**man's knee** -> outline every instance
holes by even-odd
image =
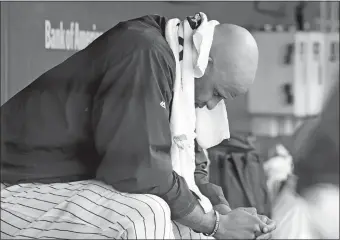
[[[139,200],[139,207],[140,208],[136,207],[140,213],[142,217],[137,219],[134,219],[134,223],[127,230],[128,238],[132,238],[159,239],[173,239],[172,225],[171,218],[170,209],[167,203],[162,199],[154,195],[146,194],[142,194],[135,198]]]
[[[169,205],[161,198],[155,195],[148,194],[146,195],[149,200],[148,199],[148,204],[152,210],[152,211],[156,218],[165,218],[165,219],[170,221],[171,219],[171,213]]]

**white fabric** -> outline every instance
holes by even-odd
[[[213,39],[215,26],[219,24],[219,22],[215,20],[208,21],[207,16],[203,13],[201,13],[202,21],[201,25],[199,27],[194,33],[192,38],[193,40],[194,50],[193,54],[194,72],[195,78],[199,78],[203,76],[207,67],[208,64],[210,51]]]
[[[194,102],[194,80],[192,56],[192,52],[190,48],[191,42],[189,36],[193,33],[189,25],[186,21],[177,28],[177,24],[181,21],[174,19],[168,21],[166,29],[166,38],[175,56],[176,62],[176,77],[174,83],[174,95],[173,97],[170,124],[172,139],[171,156],[173,168],[177,173],[185,179],[188,185],[189,189],[199,196],[201,205],[206,212],[212,210],[212,205],[208,198],[203,195],[199,190],[194,180],[195,162],[194,140],[196,136],[195,133],[195,122],[196,120]],[[184,49],[184,59],[179,63],[179,49],[178,36],[180,31],[183,35],[185,48]]]
[[[273,205],[272,218],[276,223],[277,227],[272,234],[272,239],[312,239],[313,235],[310,222],[311,218],[307,206],[306,201],[295,193],[288,189],[285,189],[277,200]]]
[[[210,110],[206,107],[196,109],[196,139],[198,143],[203,149],[207,149],[217,145],[225,139],[230,138],[229,125],[228,117],[226,107],[224,101],[220,101],[214,109]],[[209,55],[213,39],[215,26],[219,24],[219,22],[215,20],[208,21],[207,16],[203,13],[201,13],[202,18],[202,22],[198,29],[193,33],[194,53],[193,59],[194,65],[194,77],[199,78],[203,76],[207,67],[209,59]]]
[[[171,156],[173,168],[177,173],[185,179],[188,185],[189,189],[199,196],[199,201],[205,212],[212,211],[212,205],[208,198],[203,195],[199,190],[194,180],[195,162],[195,148],[194,141],[196,137],[195,128],[198,135],[202,133],[201,129],[196,129],[196,117],[194,89],[194,85],[195,77],[200,77],[203,75],[208,63],[210,48],[212,43],[214,28],[218,22],[214,21],[208,22],[206,15],[201,13],[203,20],[201,26],[196,30],[192,30],[187,20],[182,22],[178,19],[172,19],[167,22],[166,29],[166,39],[174,54],[176,62],[176,75],[174,83],[174,94],[173,98],[170,125],[172,139]],[[178,40],[179,35],[184,38],[183,60],[181,62],[179,59],[180,46]],[[208,118],[210,123],[212,122],[210,116],[201,120],[205,123]],[[223,126],[228,128],[228,120],[223,122]],[[221,125],[222,121],[218,121],[211,124]],[[211,130],[210,135],[215,136],[216,132]],[[222,106],[221,114],[227,110]],[[210,134],[203,131],[205,136]],[[218,144],[217,141],[213,142]]]
[[[20,184],[12,186],[1,184],[1,239],[214,239],[200,234],[185,226],[171,220],[170,208],[164,200],[154,195],[148,194],[130,194],[117,191],[110,186],[100,181],[92,180],[67,183],[42,184],[32,183]]]
[[[196,135],[197,133],[196,139],[198,144],[204,149],[208,149],[219,144],[225,139],[230,138],[229,125],[227,113],[225,104],[223,100],[221,100],[214,109],[208,111],[207,107],[201,108],[196,108]]]
[[[308,204],[308,210],[312,218],[312,225],[318,234],[318,237],[325,239],[339,239],[340,236],[339,231],[339,186],[328,184],[318,184],[310,188],[303,194]]]
[[[272,219],[276,221],[277,227],[273,234],[272,239],[339,239],[339,186],[336,186],[328,184],[318,184],[308,189],[309,190],[302,196],[298,195],[290,189],[284,189],[274,206]]]
[[[289,176],[293,174],[293,161],[292,157],[284,146],[280,144],[279,144],[275,146],[274,152],[270,154],[272,157],[264,163],[264,170],[266,174],[267,178],[267,184],[268,190],[271,196],[274,197],[277,192],[279,187],[281,183],[288,179]]]
[[[128,194],[117,191],[110,186],[100,181],[92,180],[81,181],[68,183],[43,184],[31,183],[19,184],[8,187],[1,190],[1,239],[47,239],[51,238],[58,239],[174,239],[169,207],[164,200],[156,196],[148,194]]]

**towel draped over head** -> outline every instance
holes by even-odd
[[[170,125],[172,139],[171,156],[173,168],[177,173],[185,179],[190,190],[194,192],[198,197],[201,205],[206,212],[210,211],[212,208],[210,201],[200,192],[194,180],[195,162],[195,146],[194,142],[195,138],[201,147],[208,148],[216,145],[225,139],[230,137],[226,107],[224,101],[220,101],[218,105],[212,110],[208,110],[206,107],[201,109],[195,109],[195,78],[199,78],[203,76],[208,64],[210,50],[213,40],[215,26],[220,23],[214,20],[210,21],[204,13],[198,13],[194,16],[188,17],[183,21],[176,19],[170,19],[166,25],[166,39],[175,56],[176,64],[176,77],[174,83],[174,93],[171,112]]]

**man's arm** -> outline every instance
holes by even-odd
[[[195,142],[195,152],[196,162],[195,177],[195,181],[201,192],[207,197],[208,197],[214,207],[221,204],[229,206],[229,204],[227,200],[226,200],[221,187],[216,185],[209,182],[208,171],[208,159],[205,154],[202,148],[198,145],[196,141]]]
[[[170,155],[171,139],[169,121],[169,106],[162,85],[170,77],[169,68],[164,59],[164,55],[157,53],[151,45],[149,49],[136,49],[134,54],[115,59],[116,64],[109,66],[101,82],[93,102],[92,117],[93,134],[97,150],[102,159],[97,172],[97,178],[103,180],[118,190],[131,193],[147,193],[156,195],[164,199],[168,204],[171,210],[173,219],[190,228],[203,233],[211,233],[215,225],[215,217],[214,212],[205,213],[188,187],[184,179],[176,174],[173,170]],[[263,225],[260,221],[244,211],[236,210],[220,217],[220,226],[215,237],[221,239],[230,238],[253,238],[254,230],[258,224]]]
[[[169,105],[163,84],[171,78],[168,65],[162,56],[150,46],[150,49],[138,49],[132,54],[119,59],[119,63],[113,64],[106,73],[99,87],[98,92],[94,100],[93,117],[93,125],[95,144],[102,161],[97,171],[97,178],[111,185],[116,189],[123,192],[153,194],[163,198],[168,204],[171,210],[172,218],[192,228],[203,231],[212,231],[215,219],[212,213],[206,214],[199,208],[198,201],[189,189],[184,179],[175,173],[172,168],[172,164],[170,156],[171,140],[169,121]]]
[[[229,204],[226,199],[221,188],[215,184],[209,183],[208,172],[208,159],[200,146],[195,142],[196,161],[195,180],[197,185],[202,193],[209,198],[213,205],[215,210],[224,215],[228,215],[231,211]],[[266,225],[262,230],[257,233],[257,236],[262,236],[258,239],[265,239],[270,238],[270,232],[275,230],[276,226],[275,222],[267,217],[262,215],[257,215],[256,209],[252,208],[243,208],[247,212],[252,211],[256,213],[255,215]]]

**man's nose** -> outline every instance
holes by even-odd
[[[215,97],[215,95],[212,99],[207,102],[207,108],[210,110],[216,107],[216,105],[223,99],[219,97]]]

